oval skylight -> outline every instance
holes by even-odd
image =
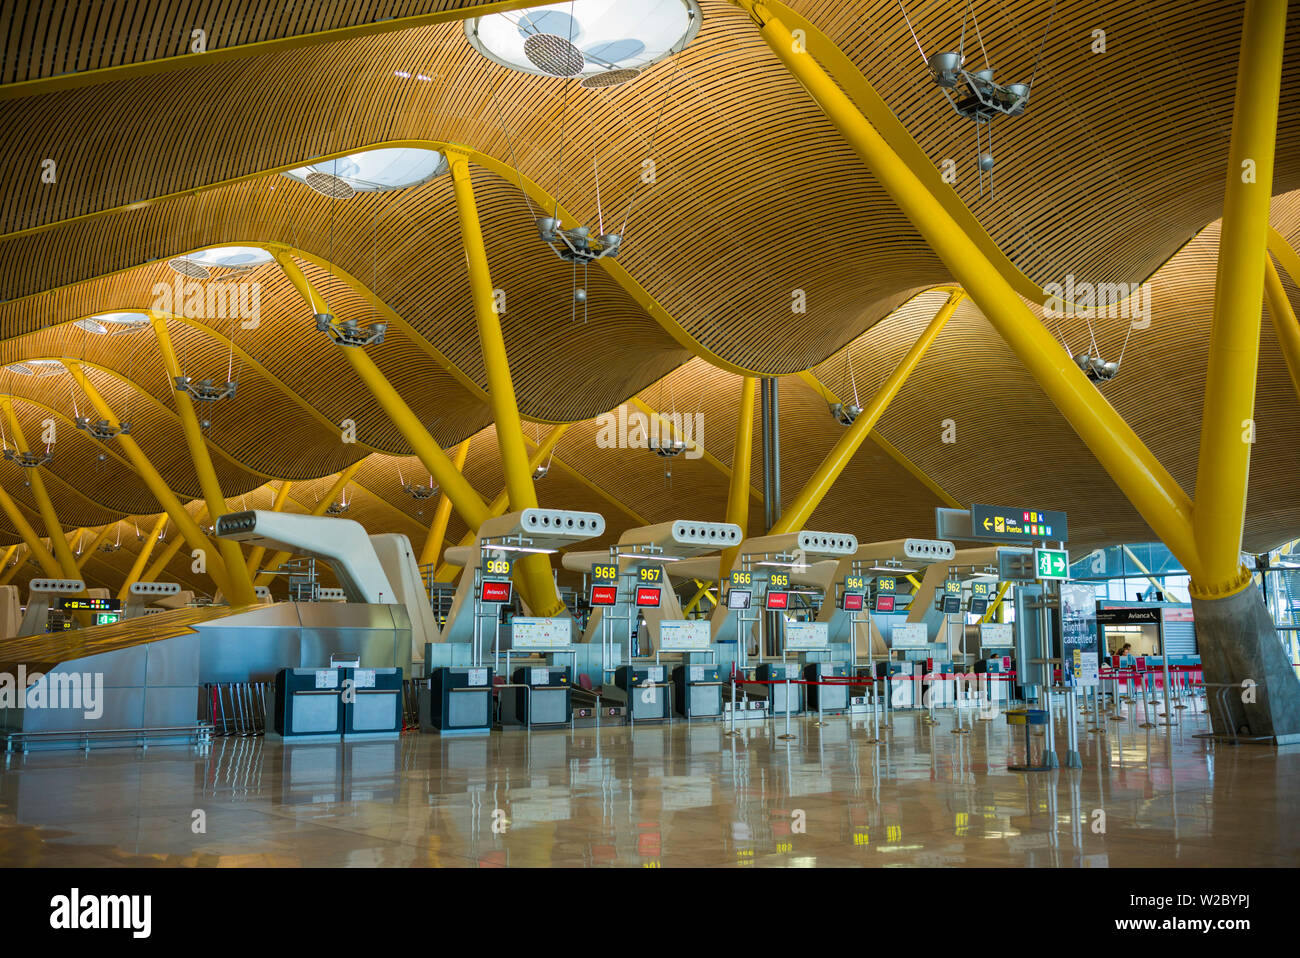
[[[151,318],[147,313],[135,311],[120,311],[98,314],[78,320],[73,325],[88,332],[100,335],[125,331],[132,328],[137,328],[149,324]]]
[[[446,158],[441,152],[414,148],[386,148],[366,151],[289,170],[284,175],[307,184],[333,198],[345,198],[353,192],[371,192],[403,189],[420,185],[442,174],[447,168]]]
[[[696,0],[575,0],[569,5],[529,8],[466,20],[465,31],[469,42],[482,54],[502,65],[528,73],[547,76],[589,78],[615,71],[639,70],[683,49],[698,34],[702,14]]]
[[[19,363],[15,363],[5,367],[7,371],[21,375],[35,376],[56,375],[67,371],[59,359],[31,359]]]
[[[228,246],[207,249],[186,255],[184,259],[207,266],[226,268],[244,268],[269,263],[275,259],[272,253],[260,247]]]

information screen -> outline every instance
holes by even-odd
[[[617,601],[617,586],[611,585],[598,585],[592,584],[590,591],[589,604],[593,607],[605,607],[614,606]]]
[[[864,596],[859,593],[845,593],[842,598],[842,609],[849,611],[862,611],[864,603]]]
[[[480,600],[485,603],[508,604],[512,599],[512,584],[508,581],[484,580],[481,585]]]
[[[881,613],[891,613],[895,611],[895,607],[896,597],[891,594],[887,595],[878,595],[875,600],[874,611]]]
[[[752,592],[748,590],[732,588],[728,592],[728,609],[733,610],[746,610],[750,608]]]
[[[978,598],[972,597],[969,604],[969,613],[976,615],[983,615],[987,612],[989,599],[985,598]]]
[[[656,608],[660,606],[661,600],[661,589],[658,587],[638,587],[636,591],[636,598],[635,602],[638,607],[647,607]]]
[[[784,610],[788,608],[789,592],[766,592],[766,610]]]
[[[961,600],[960,596],[944,596],[942,610],[943,614],[957,614],[961,612]]]

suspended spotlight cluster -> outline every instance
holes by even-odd
[[[230,381],[218,386],[212,379],[195,380],[188,376],[178,376],[174,379],[176,391],[187,393],[194,400],[202,402],[214,402],[233,397],[236,391],[236,382]]]
[[[582,226],[567,230],[560,228],[560,221],[553,217],[541,217],[536,221],[541,239],[548,244],[558,257],[567,262],[587,264],[606,257],[616,258],[623,238],[618,233],[600,234],[593,238],[588,227]]]
[[[1092,382],[1097,383],[1107,382],[1115,378],[1118,372],[1119,362],[1105,362],[1099,357],[1094,357],[1084,352],[1073,357],[1073,360]]]
[[[88,417],[77,416],[75,422],[77,428],[86,432],[95,439],[106,442],[120,435],[129,435],[131,431],[131,424],[123,419],[116,427],[104,418],[94,422]]]
[[[347,512],[350,508],[350,503],[338,501],[334,501],[327,507],[326,512],[328,515],[335,516],[341,515]]]
[[[647,441],[648,447],[654,451],[660,458],[675,458],[687,450],[688,444],[684,440],[675,438],[663,440],[656,436],[650,436]]]
[[[119,551],[121,547],[120,543],[114,542],[105,542],[100,545],[99,550],[106,553],[113,553]]]
[[[828,405],[834,419],[842,426],[850,426],[862,412],[862,408],[855,403],[836,402]]]
[[[532,477],[535,482],[545,478],[549,471],[550,467],[548,463],[536,467],[533,472]]]
[[[33,452],[20,452],[16,449],[4,448],[4,459],[16,463],[25,469],[38,467],[49,464],[53,458],[52,451],[47,451],[43,453]]]
[[[377,322],[366,327],[361,327],[352,319],[336,323],[332,315],[324,313],[315,314],[316,329],[325,332],[335,344],[345,347],[362,347],[381,344],[384,340],[388,324]]]
[[[435,485],[419,485],[403,484],[403,490],[414,499],[418,501],[426,500],[431,498],[439,492],[439,487]]]
[[[995,81],[994,72],[984,46],[972,0],[966,0],[958,48],[933,54],[927,57],[903,6],[904,17],[932,81],[959,116],[974,122],[976,133],[976,163],[979,174],[980,195],[983,195],[984,175],[989,174],[990,194],[992,189],[992,174],[995,163],[992,145],[992,121],[999,117],[1014,117],[1022,115],[1028,107],[1032,86],[1048,34],[1054,21],[1055,1],[1052,8],[1029,82],[1002,84]],[[968,20],[972,23],[984,63],[983,70],[967,71],[964,45]]]

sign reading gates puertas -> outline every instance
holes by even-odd
[[[1066,513],[1059,511],[992,506],[975,504],[970,508],[972,536],[977,539],[985,539],[1011,543],[1050,540],[1061,542],[1068,542],[1068,527]]]

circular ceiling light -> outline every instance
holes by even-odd
[[[78,328],[99,335],[122,332],[148,325],[151,321],[148,313],[136,311],[120,311],[98,314],[75,321],[74,325]]]
[[[445,156],[441,152],[416,148],[388,148],[367,151],[317,163],[286,171],[283,175],[306,184],[316,191],[332,198],[347,198],[358,192],[373,192],[404,189],[421,185],[446,172],[448,166]]]
[[[228,246],[207,249],[192,253],[183,258],[187,261],[209,267],[215,267],[231,269],[244,269],[272,262],[274,258],[272,253],[260,247]]]
[[[680,51],[697,35],[703,16],[696,0],[573,0],[566,12],[552,7],[531,8],[473,18],[465,22],[466,37],[474,48],[494,62],[519,71],[545,76],[590,78],[617,71],[623,78],[606,84],[583,83],[590,88],[626,82],[645,67]]]

